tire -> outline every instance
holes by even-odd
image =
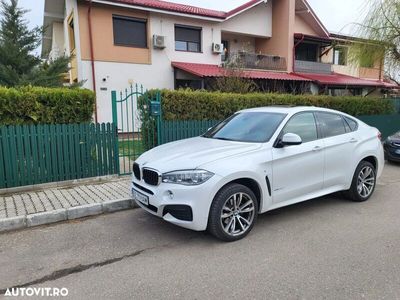
[[[208,224],[208,231],[214,236],[222,241],[231,242],[239,240],[245,237],[252,229],[257,219],[258,211],[258,202],[256,197],[252,191],[248,187],[238,184],[229,184],[220,190],[215,197],[211,205]],[[236,205],[235,207],[234,199],[236,199]]]
[[[349,190],[345,192],[346,197],[355,202],[362,202],[366,201],[371,197],[374,192],[376,185],[376,170],[374,166],[369,162],[365,161],[361,161],[357,168],[353,177],[351,186]],[[368,175],[362,182],[360,181],[362,177],[366,175]],[[371,173],[368,172],[371,171]]]

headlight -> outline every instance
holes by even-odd
[[[190,186],[193,185],[199,185],[205,182],[213,176],[214,174],[205,170],[180,170],[182,171],[177,171],[166,173],[162,175],[162,182],[164,183],[168,183],[186,185]]]

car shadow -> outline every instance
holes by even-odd
[[[322,214],[327,211],[336,209],[339,206],[351,206],[357,204],[346,199],[345,198],[342,193],[335,193],[326,196],[309,200],[270,211],[259,215],[253,231],[261,228],[267,228],[274,223],[279,223],[294,218],[305,217],[309,214]],[[152,225],[150,226],[146,226],[146,230],[153,230],[160,231],[164,234],[169,236],[173,239],[182,239],[192,240],[203,244],[214,245],[222,243],[206,231],[202,232],[196,232],[174,225],[163,220],[144,211],[140,215],[147,221],[145,222]]]
[[[385,163],[389,165],[396,166],[400,166],[400,162],[396,161],[392,161],[386,160]]]

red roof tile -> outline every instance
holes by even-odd
[[[262,1],[263,0],[252,0],[228,12],[219,11],[215,10],[207,9],[193,6],[158,0],[108,0],[108,1],[150,8],[168,11],[187,14],[221,19],[225,19],[246,9]]]
[[[361,86],[370,87],[389,87],[388,84],[381,81],[375,80],[371,80],[363,79],[347,75],[337,73],[327,74],[302,73],[301,73],[295,73],[298,75],[316,82],[321,85],[342,86],[350,86],[363,87]]]
[[[179,69],[200,77],[217,77],[230,76],[227,74],[227,70],[217,65],[205,64],[200,64],[180,62],[172,62],[172,66]],[[257,70],[244,70],[242,74],[244,78],[255,79],[283,80],[296,81],[311,81],[311,80],[292,74],[281,72],[276,72]]]

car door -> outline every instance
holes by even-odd
[[[302,139],[302,144],[295,146],[280,147],[276,144],[272,151],[273,161],[272,166],[273,170],[272,183],[272,188],[273,202],[275,203],[293,200],[322,189],[323,185],[324,151],[324,146],[323,142],[319,137],[315,116],[313,112],[303,112],[295,115],[289,120],[280,134],[280,138],[287,133],[293,133],[299,135]]]
[[[355,132],[355,129],[354,125],[350,126],[343,116],[339,114],[327,112],[317,112],[316,115],[318,124],[321,130],[325,146],[325,157],[326,155],[324,171],[324,189],[343,186],[349,183],[353,174],[353,170],[350,169],[354,165],[355,155],[355,147],[357,146],[358,142]]]

